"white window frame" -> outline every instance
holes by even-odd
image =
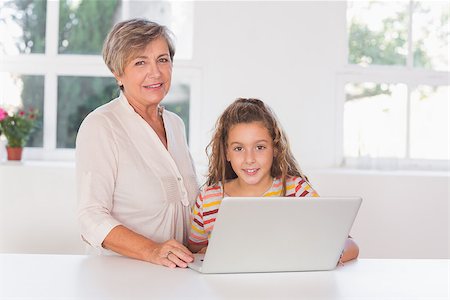
[[[405,66],[387,66],[373,65],[365,67],[348,63],[348,55],[349,57],[347,22],[346,23],[346,33],[345,66],[336,74],[336,87],[337,114],[336,123],[336,140],[337,150],[335,163],[339,166],[351,168],[374,169],[412,169],[435,170],[450,170],[450,160],[412,159],[409,152],[410,146],[409,136],[410,128],[410,105],[411,99],[410,94],[418,85],[430,85],[432,86],[449,85],[450,79],[450,72],[427,70],[413,67],[413,60],[411,34],[408,34],[408,54]],[[407,103],[406,148],[405,158],[394,159],[386,158],[365,158],[361,157],[357,158],[344,156],[344,134],[343,130],[344,118],[345,92],[345,85],[348,83],[362,83],[365,82],[394,84],[405,84],[407,87]],[[412,3],[410,2],[409,8],[410,18],[412,21]],[[409,22],[409,32],[411,33],[412,29],[412,22]]]
[[[57,148],[57,106],[58,76],[112,77],[111,73],[105,64],[101,55],[74,55],[58,53],[59,7],[59,1],[47,0],[46,25],[46,50],[44,54],[33,54],[3,55],[0,64],[0,72],[6,72],[15,74],[44,76],[44,109],[43,148],[27,147],[22,157],[26,160],[74,160],[75,156],[74,149]],[[202,78],[201,70],[195,67],[192,60],[179,60],[175,58],[173,70],[172,85],[177,82],[190,85],[190,127],[189,138],[192,151],[196,153],[201,151],[195,148],[200,144],[196,132],[200,132],[200,118],[199,114],[201,105],[201,94],[200,90]],[[121,16],[123,20],[128,18],[128,7],[124,4]],[[125,0],[124,3],[130,2]]]

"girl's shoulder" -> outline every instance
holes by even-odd
[[[318,195],[309,182],[303,178],[299,176],[288,176],[286,179],[286,196],[307,197],[317,197]]]
[[[302,184],[308,181],[305,180],[305,179],[299,176],[288,176],[287,175],[286,180],[287,185],[296,184]]]
[[[223,197],[223,187],[221,183],[217,183],[219,184],[209,185],[205,185],[201,187],[199,197],[203,202],[210,202],[218,199],[222,199]]]

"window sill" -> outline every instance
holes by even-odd
[[[345,167],[340,168],[313,169],[308,172],[316,174],[330,175],[337,174],[343,175],[380,176],[398,176],[431,177],[443,177],[450,178],[450,171],[432,170],[391,170],[369,169],[361,169]]]
[[[41,160],[43,161],[37,160],[24,160],[22,161],[4,161],[0,162],[0,167],[13,167],[46,168],[69,168],[74,169],[75,167],[75,162],[73,161],[47,161]]]

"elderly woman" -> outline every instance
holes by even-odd
[[[172,65],[175,49],[168,30],[159,24],[143,19],[132,19],[115,25],[105,40],[103,51],[104,61],[115,77],[121,91],[120,96],[95,110],[86,117],[79,130],[76,143],[76,169],[78,200],[78,217],[82,238],[88,245],[91,252],[103,254],[114,253],[170,267],[187,267],[187,263],[193,261],[193,255],[186,247],[191,206],[198,192],[195,170],[188,149],[183,121],[176,115],[164,110],[160,104],[168,92],[171,84]]]

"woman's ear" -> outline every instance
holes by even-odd
[[[119,76],[115,73],[113,73],[114,76],[118,85],[120,86],[124,85],[123,84],[121,80],[121,76]]]

